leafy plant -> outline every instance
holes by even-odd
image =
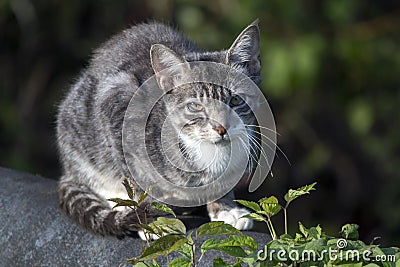
[[[174,218],[159,217],[156,221],[148,224],[144,223],[134,225],[144,230],[146,234],[147,242],[140,256],[128,259],[126,262],[138,267],[155,267],[160,266],[157,260],[161,257],[165,257],[169,267],[189,267],[202,266],[202,259],[207,252],[214,250],[230,256],[230,261],[228,262],[221,258],[214,259],[212,264],[216,267],[259,266],[382,266],[400,266],[400,249],[396,247],[384,248],[372,243],[366,244],[358,239],[358,224],[347,224],[342,227],[341,238],[327,236],[319,225],[307,228],[299,221],[299,231],[292,236],[288,233],[287,222],[288,218],[287,211],[290,203],[299,197],[308,194],[315,189],[315,183],[296,189],[290,189],[284,197],[285,204],[281,206],[276,196],[264,197],[257,202],[245,200],[236,200],[236,202],[250,209],[253,213],[243,216],[254,220],[265,222],[273,239],[260,249],[260,244],[255,239],[242,233],[231,225],[220,222],[210,222],[202,225],[195,230],[187,232],[186,228],[182,221],[176,218],[175,214],[170,208],[163,204],[155,202],[151,203],[154,208],[174,216]],[[117,206],[127,206],[136,210],[148,194],[142,191],[136,202],[134,193],[126,179],[124,183],[130,199],[126,200],[120,199],[109,199],[115,202]],[[284,234],[278,237],[271,219],[282,210],[284,214]],[[150,235],[156,236],[156,240],[151,240]],[[174,252],[173,260],[168,256]],[[204,240],[199,247],[200,240]]]
[[[291,188],[288,192],[284,197],[286,204],[283,206],[280,205],[278,200],[275,196],[271,196],[267,198],[263,198],[258,201],[258,203],[252,201],[238,200],[235,201],[255,212],[246,215],[245,217],[250,218],[256,221],[265,221],[273,239],[275,240],[277,237],[274,227],[272,223],[271,218],[277,214],[282,210],[284,211],[284,218],[285,234],[288,234],[287,223],[287,210],[291,202],[299,197],[310,193],[310,191],[315,190],[314,185],[315,187],[316,183],[312,183],[314,184],[304,186],[295,190]]]

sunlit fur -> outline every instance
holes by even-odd
[[[166,98],[165,104],[170,113],[170,117],[179,135],[180,147],[181,150],[176,153],[183,152],[190,163],[194,165],[193,168],[202,171],[205,175],[199,180],[194,182],[198,185],[207,184],[227,170],[227,167],[230,160],[234,161],[243,158],[247,158],[251,161],[257,157],[254,151],[252,156],[249,156],[249,134],[255,139],[255,132],[246,131],[243,125],[254,124],[256,119],[250,108],[245,102],[241,105],[232,107],[229,104],[231,97],[236,94],[227,88],[211,84],[203,83],[197,83],[183,86],[172,91]],[[187,108],[188,104],[194,101],[204,108],[198,112],[193,112]],[[216,125],[221,125],[226,129],[227,134],[222,136],[213,129]],[[231,147],[233,144],[244,146],[239,153],[231,154]]]
[[[57,140],[63,171],[59,184],[59,205],[71,219],[92,232],[103,235],[126,236],[137,230],[132,224],[138,222],[137,215],[143,219],[141,211],[137,214],[128,210],[121,211],[113,210],[106,199],[127,196],[121,182],[124,177],[133,178],[125,160],[122,145],[122,126],[128,105],[137,88],[166,65],[189,61],[210,61],[225,64],[245,74],[259,86],[260,80],[259,32],[257,24],[251,24],[238,36],[229,49],[216,52],[204,52],[174,29],[163,24],[151,23],[134,26],[113,37],[94,52],[89,64],[81,73],[60,105],[57,120]],[[250,134],[250,140],[257,139],[253,125],[241,132],[235,128],[239,117],[242,124],[255,124],[252,113],[244,106],[231,109],[235,113],[212,111],[214,105],[205,103],[204,95],[227,104],[230,96],[236,93],[227,88],[222,88],[205,84],[198,84],[183,88],[179,88],[166,94],[166,98],[155,108],[146,129],[149,138],[148,151],[138,151],[138,158],[143,157],[146,152],[164,177],[175,183],[194,186],[207,182],[223,170],[227,160],[229,141],[242,145],[244,151],[251,152],[250,164],[257,161],[257,152],[242,138],[244,134]],[[169,164],[159,137],[161,126],[168,116],[172,118],[178,134],[179,153],[184,152],[199,167],[203,167],[204,171],[189,174],[178,170]],[[233,200],[233,193],[207,205],[211,220],[223,220],[240,229],[249,229],[252,225],[251,220],[239,217],[248,211],[237,207]],[[194,117],[185,110],[185,102],[189,96],[199,100],[211,117],[226,127],[228,131],[227,140],[222,140],[210,125],[209,116],[193,121]],[[147,219],[152,220],[158,215],[150,209]],[[179,116],[174,116],[172,109],[179,111]],[[135,191],[140,191],[132,179]],[[215,159],[208,156],[215,152]],[[159,79],[161,85],[166,79]],[[176,144],[168,144],[174,148]]]

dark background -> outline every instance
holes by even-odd
[[[361,239],[368,243],[376,236],[382,236],[380,242],[385,245],[400,245],[400,65],[400,6],[398,1],[339,0],[335,1],[305,0],[299,1],[266,0],[252,1],[239,0],[187,1],[111,1],[1,0],[0,5],[0,165],[57,179],[60,173],[56,150],[54,131],[57,106],[71,83],[86,64],[92,50],[112,35],[133,24],[154,19],[174,25],[202,47],[210,50],[227,48],[241,30],[256,18],[260,19],[263,78],[262,88],[274,112],[279,134],[278,143],[289,159],[290,165],[279,152],[273,167],[274,178],[269,177],[262,188],[254,194],[240,197],[254,198],[274,194],[281,198],[288,188],[294,188],[317,181],[317,191],[293,203],[289,211],[290,232],[295,232],[299,219],[307,226],[320,224],[329,235],[337,235],[341,225],[350,221],[361,225]],[[274,220],[281,230],[282,220],[280,216]]]

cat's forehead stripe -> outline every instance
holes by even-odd
[[[195,89],[195,97],[199,99],[205,99],[210,98],[222,101],[225,101],[230,95],[231,97],[231,92],[227,89],[217,85],[207,84],[200,84],[202,85],[197,85]]]

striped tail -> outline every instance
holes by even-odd
[[[95,193],[87,186],[75,182],[62,180],[59,183],[59,190],[58,199],[59,205],[69,217],[80,225],[92,232],[102,235],[113,235],[122,238],[126,236],[135,236],[138,229],[132,227],[132,224],[139,223],[136,212],[132,210],[117,211],[110,208],[110,206],[106,200]],[[143,210],[139,209],[137,211],[140,219],[143,223],[145,216]],[[152,219],[151,214],[146,214],[146,219]]]

